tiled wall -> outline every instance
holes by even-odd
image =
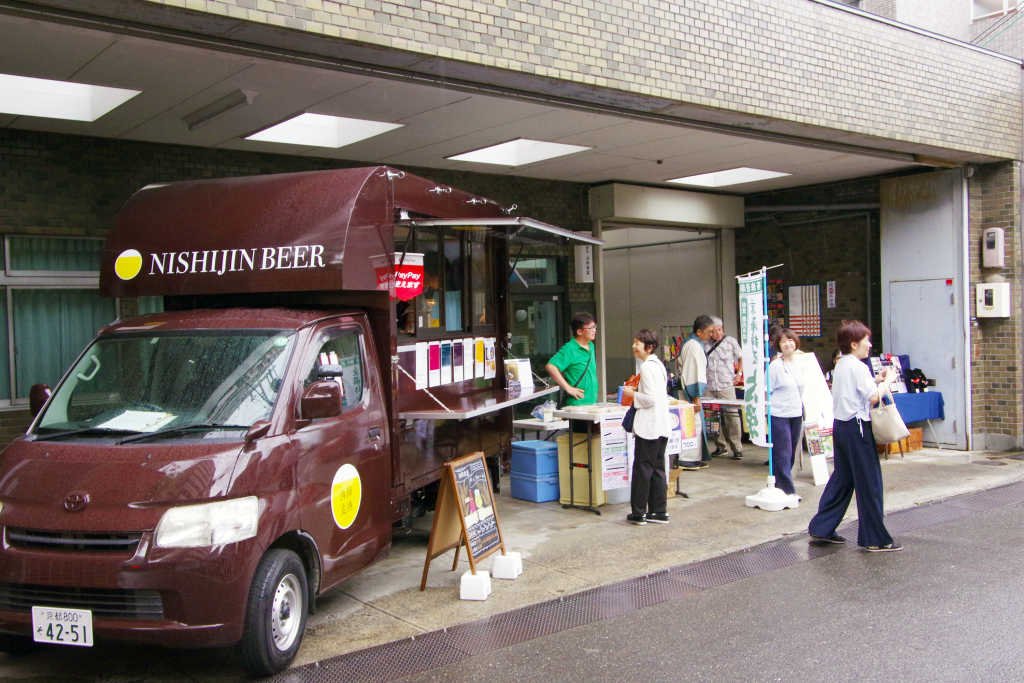
[[[481,71],[547,77],[546,85],[524,78],[514,81],[525,89],[544,89],[570,99],[609,102],[629,108],[761,127],[824,139],[836,139],[920,152],[943,149],[1014,159],[1021,148],[1021,85],[1018,65],[809,0],[620,1],[616,0],[404,0],[389,2],[382,0],[148,0],[155,3],[219,15],[215,24],[218,35],[244,35],[248,41],[269,41],[327,55],[357,43],[386,49],[360,51],[362,58],[401,63],[403,69],[456,74],[469,80],[496,82]],[[119,10],[83,0],[64,0],[90,12]],[[291,38],[269,32],[269,26],[292,30]],[[399,59],[395,51],[423,56],[422,60]],[[303,42],[301,34],[337,40]],[[192,30],[203,32],[203,26],[192,21]]]

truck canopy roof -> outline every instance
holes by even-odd
[[[371,259],[393,261],[395,220],[400,217],[432,219],[507,219],[510,210],[498,203],[384,166],[192,181],[147,186],[131,197],[118,215],[104,248],[99,288],[104,296],[121,297],[341,290],[378,290],[378,280]]]

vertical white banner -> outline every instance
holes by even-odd
[[[768,427],[766,415],[767,362],[765,350],[765,299],[766,277],[763,271],[757,274],[738,278],[740,327],[745,385],[744,384],[745,414],[751,440],[754,444],[768,448]]]

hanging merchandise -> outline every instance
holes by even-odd
[[[785,299],[782,279],[767,279],[766,298],[768,322],[769,327],[776,325],[786,328]]]

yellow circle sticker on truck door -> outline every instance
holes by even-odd
[[[115,262],[115,272],[120,279],[125,280],[129,280],[135,277],[141,270],[143,260],[140,252],[134,249],[130,249],[122,252],[117,258]]]
[[[361,499],[361,483],[359,473],[352,464],[345,464],[335,474],[331,489],[331,505],[334,519],[339,528],[346,529],[352,525],[358,513]]]

